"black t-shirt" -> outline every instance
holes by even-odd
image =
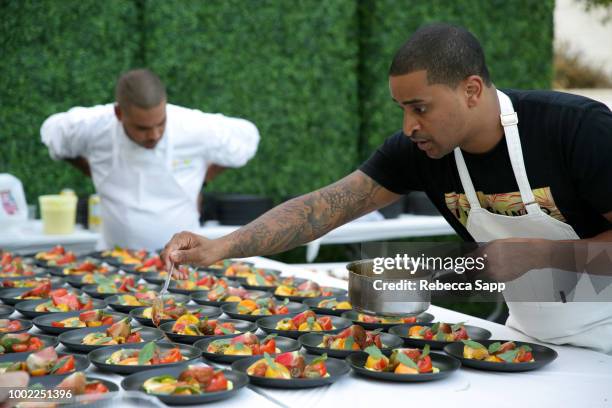
[[[527,175],[536,199],[542,209],[555,218],[571,225],[580,238],[589,238],[612,228],[612,224],[602,214],[612,211],[612,113],[605,105],[587,98],[558,92],[503,90],[511,99],[519,120],[518,126]],[[465,240],[474,241],[465,227],[469,209],[452,152],[440,159],[431,159],[400,131],[387,139],[360,169],[390,191],[404,195],[411,191],[424,191],[458,234]],[[509,216],[517,216],[526,214],[512,169],[505,139],[501,139],[495,148],[484,154],[462,153],[482,207],[492,212]]]

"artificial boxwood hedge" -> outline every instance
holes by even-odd
[[[130,68],[147,66],[157,72],[167,84],[171,103],[247,118],[258,124],[262,137],[257,157],[244,168],[224,173],[211,186],[212,190],[260,193],[279,199],[325,185],[354,169],[383,139],[401,126],[401,113],[389,100],[386,75],[392,54],[417,26],[428,21],[449,21],[463,24],[474,32],[484,44],[493,77],[497,85],[530,88],[549,88],[552,75],[552,0],[513,2],[497,0],[416,1],[404,0],[265,1],[261,0],[201,1],[115,0],[100,2],[92,0],[9,0],[0,2],[0,134],[0,171],[14,174],[24,182],[30,203],[39,195],[70,186],[83,195],[92,191],[91,183],[65,163],[52,162],[40,141],[39,128],[46,116],[78,105],[87,106],[112,101],[114,82],[120,73]]]

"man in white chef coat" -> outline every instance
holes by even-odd
[[[208,113],[167,103],[165,87],[159,78],[149,70],[140,69],[127,72],[120,77],[116,86],[116,103],[90,107],[75,107],[66,112],[55,114],[46,119],[41,128],[41,137],[54,160],[66,160],[90,176],[100,197],[104,240],[107,247],[118,245],[133,248],[159,249],[178,231],[199,228],[198,198],[204,181],[208,181],[225,168],[243,166],[256,154],[260,134],[254,124],[246,120]]]

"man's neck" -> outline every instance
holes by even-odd
[[[459,147],[464,151],[475,154],[481,154],[489,152],[500,142],[504,135],[504,131],[500,121],[500,108],[496,90],[494,86],[485,89],[482,104],[478,107],[478,111],[473,114],[473,130],[466,143]]]

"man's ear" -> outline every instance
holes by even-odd
[[[122,122],[122,117],[123,113],[118,103],[115,103],[114,108],[114,112],[118,121]]]
[[[465,79],[463,85],[468,108],[476,107],[480,102],[483,95],[484,87],[484,83],[481,77],[477,75],[471,75]]]

